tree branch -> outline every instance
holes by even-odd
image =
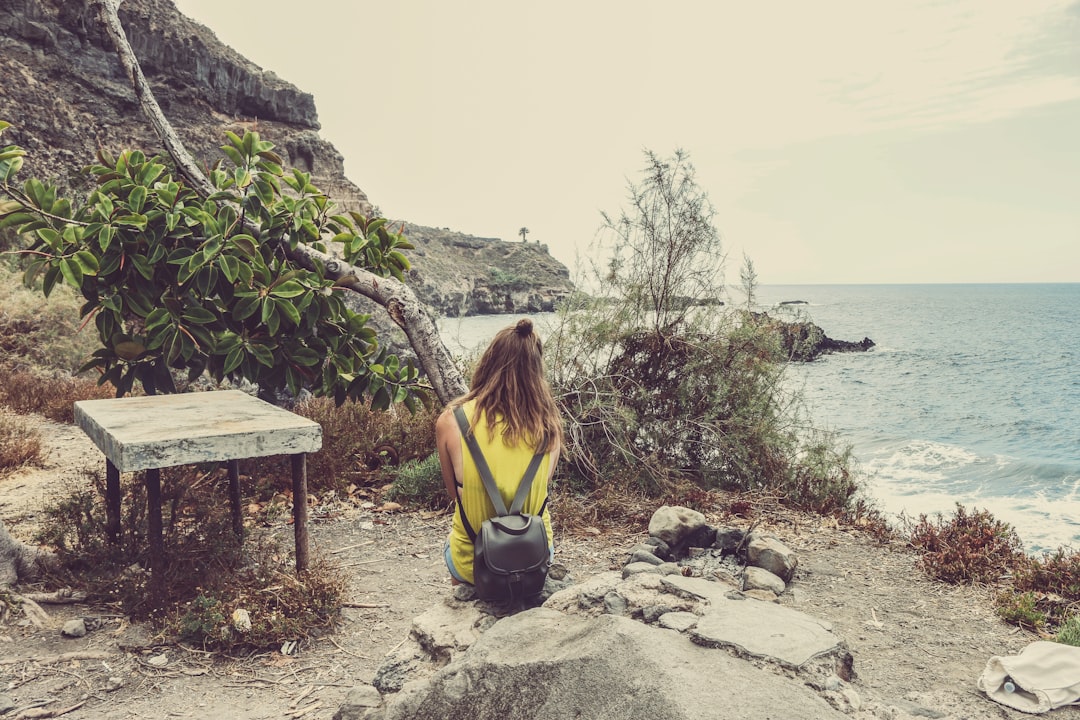
[[[310,270],[322,268],[326,276],[337,281],[341,285],[370,299],[385,308],[392,320],[403,329],[438,399],[444,404],[467,390],[465,380],[458,371],[434,324],[410,287],[391,277],[381,277],[301,244],[294,249],[282,247],[289,259]],[[89,6],[97,11],[100,22],[114,46],[142,109],[176,165],[178,171],[195,191],[205,198],[214,193],[214,188],[185,147],[158,104],[143,73],[118,16],[118,10],[121,0],[89,0]]]

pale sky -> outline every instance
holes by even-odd
[[[752,258],[762,283],[1080,282],[1080,0],[837,0],[766,2],[603,0],[548,0],[542,3],[434,0],[309,0],[277,4],[259,0],[175,0],[179,8],[249,59],[314,96],[324,136],[345,156],[346,173],[388,217],[513,241],[523,225],[569,267],[586,252],[601,224],[600,210],[616,215],[625,201],[627,179],[639,179],[645,147],[664,157],[685,149],[718,212],[715,220],[729,255],[727,280],[736,283],[743,252]]]

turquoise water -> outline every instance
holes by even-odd
[[[878,345],[868,353],[830,355],[812,363],[790,365],[789,381],[805,393],[816,425],[837,431],[853,448],[878,506],[886,512],[914,517],[921,513],[952,513],[956,502],[986,510],[1015,526],[1030,550],[1080,544],[1080,284],[1038,285],[915,285],[763,286],[756,300],[767,310],[786,300],[807,303],[785,309],[805,314],[832,337],[851,341],[869,337]],[[448,345],[455,350],[484,344],[499,329],[517,321],[512,315],[446,320],[439,324]],[[533,316],[540,328],[548,318]]]

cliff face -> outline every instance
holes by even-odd
[[[92,162],[99,146],[114,152],[135,147],[152,154],[165,152],[139,108],[115,53],[84,0],[1,0],[0,5],[0,118],[14,124],[4,135],[4,144],[19,144],[29,152],[22,176],[50,177],[62,187],[77,192],[89,185],[79,169]],[[257,130],[263,138],[270,140],[289,165],[311,173],[315,183],[341,205],[367,214],[373,208],[365,193],[344,176],[343,156],[319,135],[319,124],[313,97],[255,65],[221,43],[210,30],[182,16],[170,0],[125,0],[118,11],[126,33],[161,107],[194,157],[212,163],[219,159],[225,131]],[[482,312],[518,312],[545,308],[571,288],[565,268],[535,245],[525,251],[535,267],[551,268],[553,275],[518,271],[514,282],[492,282],[493,277],[506,281],[512,272],[497,261],[522,250],[515,244],[451,233],[410,225],[407,232],[415,242],[413,283],[419,296],[441,312],[455,315]],[[466,249],[455,242],[477,245]]]
[[[448,230],[406,224],[403,230],[417,248],[411,253],[415,263],[409,281],[423,301],[445,316],[454,317],[482,314],[548,312],[572,290],[568,269],[549,255],[545,245],[503,241],[498,239],[476,237]]]

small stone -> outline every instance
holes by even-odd
[[[554,580],[561,581],[566,579],[569,572],[567,567],[561,563],[553,563],[549,568],[548,577]]]
[[[150,665],[156,667],[163,667],[168,664],[168,659],[166,654],[163,653],[158,655],[152,656],[145,661]]]
[[[783,579],[768,570],[759,567],[749,566],[744,570],[743,577],[743,590],[766,590],[778,595],[782,594],[786,590],[786,585]]]
[[[651,552],[663,560],[670,560],[670,548],[668,544],[659,538],[655,537],[650,537],[643,541],[642,545],[648,546],[652,548]]]
[[[722,555],[732,555],[743,542],[745,535],[743,531],[736,528],[719,528],[712,547],[721,551]]]
[[[659,565],[663,563],[661,559],[651,552],[647,550],[637,550],[631,556],[628,564],[639,562],[643,562],[653,565]]]
[[[453,596],[455,600],[464,602],[473,600],[475,597],[475,586],[468,584],[459,584],[453,587]]]
[[[120,689],[124,684],[123,679],[119,677],[110,677],[103,689],[106,692],[113,692]]]
[[[234,629],[241,633],[249,632],[252,628],[252,624],[249,612],[245,609],[239,608],[232,613],[232,622]]]
[[[10,695],[0,693],[0,715],[4,715],[12,710],[16,707],[14,700]]]
[[[623,568],[622,573],[623,580],[633,575],[643,573],[651,573],[656,572],[659,566],[644,562],[635,562],[627,565]]]
[[[369,716],[368,711],[373,708],[378,708],[382,703],[382,699],[378,690],[370,685],[361,685],[350,690],[344,702],[333,716],[333,720],[358,720]]]
[[[628,607],[627,601],[623,596],[613,591],[606,594],[604,598],[604,609],[605,613],[615,615],[625,615]]]
[[[63,636],[74,638],[79,638],[83,637],[87,634],[87,630],[84,621],[80,618],[66,622],[63,626],[61,632]]]
[[[859,712],[862,707],[862,701],[860,696],[857,691],[849,686],[845,686],[839,691],[848,703],[854,712]]]

